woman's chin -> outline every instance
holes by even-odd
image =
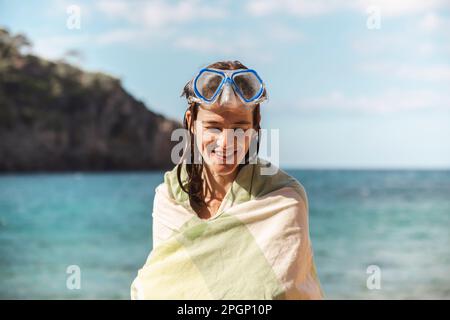
[[[236,169],[237,165],[238,164],[232,163],[222,163],[218,161],[214,160],[208,164],[208,168],[213,172],[222,175],[230,174],[231,173]]]
[[[208,167],[211,171],[220,175],[225,175],[233,173],[236,168],[237,168],[239,164],[236,160],[237,159],[231,159],[227,161],[215,157],[211,157],[207,163]]]

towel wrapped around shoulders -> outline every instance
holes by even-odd
[[[164,182],[156,188],[153,210],[153,247],[144,266],[140,269],[131,287],[131,299],[322,299],[323,295],[315,266],[308,224],[308,201],[304,187],[295,179],[269,162],[258,158],[257,163],[243,166],[214,216],[206,220],[199,218],[190,205],[188,195],[181,189],[177,179],[177,166],[164,174]],[[186,181],[187,175],[184,165],[181,172],[182,181]],[[263,171],[275,169],[276,173],[271,175],[265,175]]]

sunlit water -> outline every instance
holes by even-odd
[[[151,215],[154,189],[162,180],[163,172],[151,173],[93,173],[6,175],[0,176],[0,298],[58,299],[128,299],[130,285],[151,249]],[[449,234],[450,200],[450,171],[378,171],[293,170],[287,171],[301,181],[308,193],[310,209],[310,226],[317,268],[326,298],[389,299],[417,298],[421,299],[450,298],[450,238]],[[81,289],[69,290],[66,285],[67,269],[71,265],[78,265],[81,271]],[[370,290],[367,286],[367,269],[371,264],[379,267],[381,288]]]

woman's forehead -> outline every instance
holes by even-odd
[[[245,106],[237,107],[216,107],[212,106],[211,108],[200,107],[199,111],[197,116],[198,120],[206,121],[229,122],[234,122],[242,120],[252,120],[253,109]]]

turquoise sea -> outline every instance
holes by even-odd
[[[0,176],[0,298],[51,299],[129,299],[129,287],[138,270],[143,264],[151,248],[151,215],[154,189],[162,180],[163,172],[125,173],[17,174]],[[450,171],[370,170],[286,170],[303,184],[308,194],[310,209],[310,226],[317,269],[327,299],[432,299],[450,299]],[[66,287],[67,269],[71,265],[79,265],[81,289],[70,290]],[[368,277],[367,268],[371,265],[379,266],[381,289],[368,289],[366,283]]]

